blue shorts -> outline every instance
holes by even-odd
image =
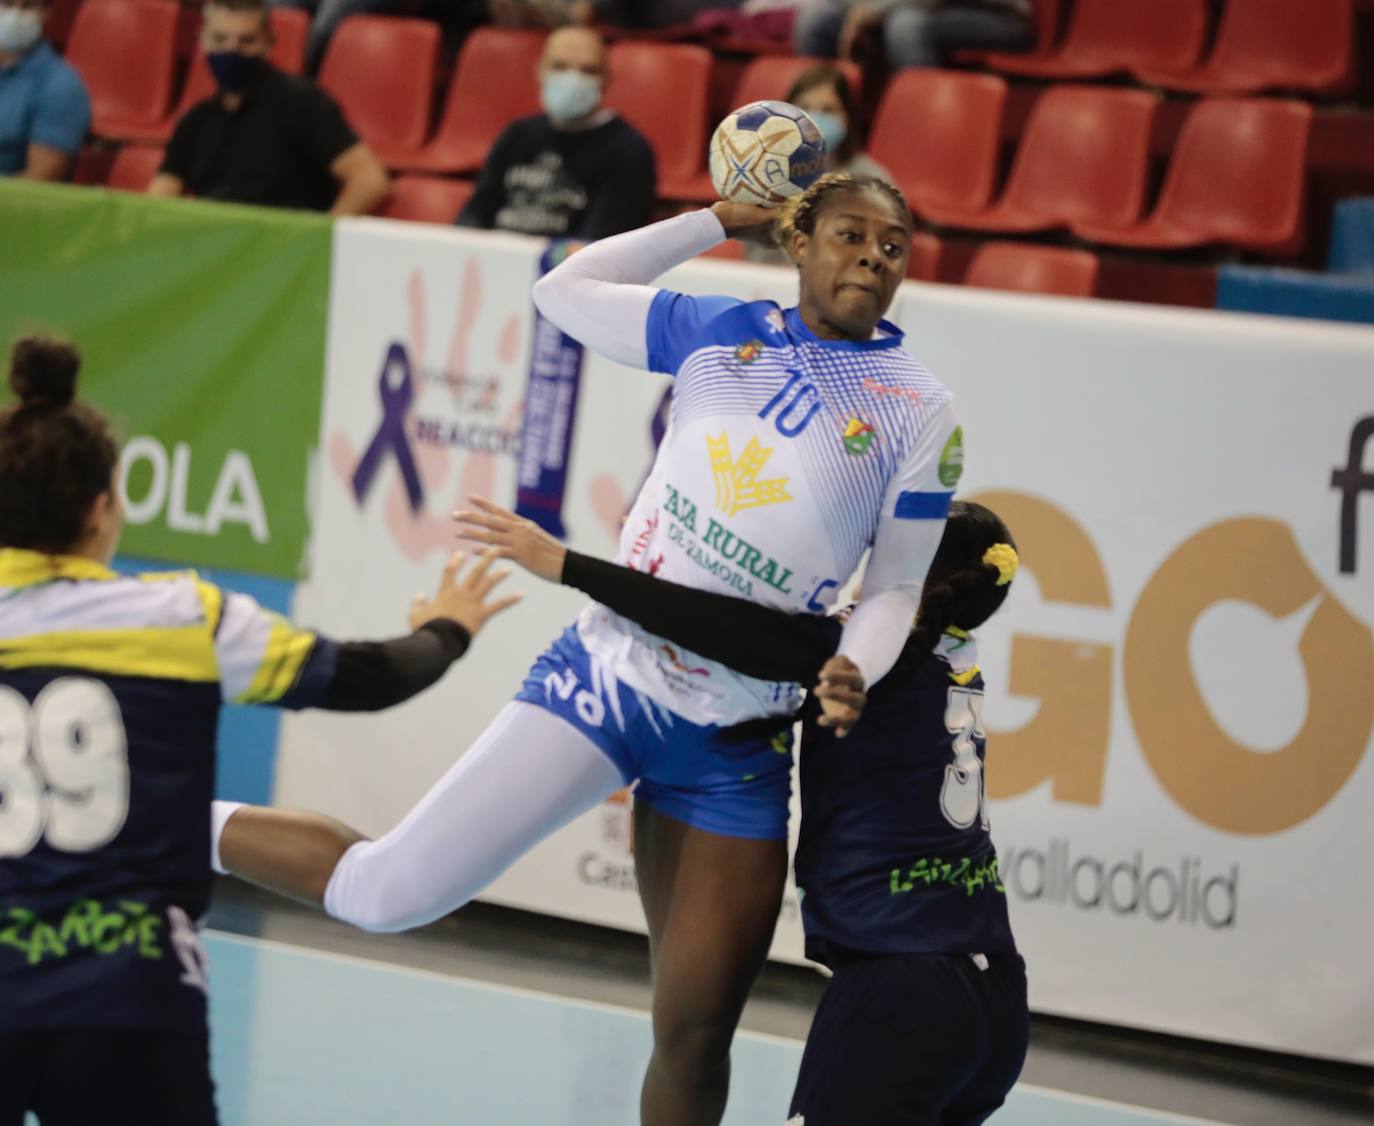
[[[636,799],[677,820],[714,834],[755,839],[786,839],[791,777],[791,718],[775,718],[727,727],[694,724],[622,683],[588,653],[572,626],[535,662],[515,699],[544,708],[581,730],[617,766],[627,784],[638,780]]]

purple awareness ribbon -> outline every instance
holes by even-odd
[[[413,513],[418,513],[423,503],[423,490],[405,428],[408,412],[414,397],[410,363],[405,347],[398,341],[389,346],[379,379],[379,393],[383,414],[379,427],[357,466],[352,481],[355,497],[361,505],[386,454],[390,451],[394,454],[402,475]],[[393,372],[399,372],[401,377],[398,383],[393,383]]]

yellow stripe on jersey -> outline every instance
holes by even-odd
[[[203,606],[209,631],[212,638],[218,630],[223,612],[224,594],[215,584],[200,580],[197,576],[195,580],[198,593]]]
[[[980,673],[980,666],[975,665],[970,668],[962,672],[957,672],[951,669],[948,675],[957,685],[964,686],[971,682]]]
[[[311,654],[317,641],[317,636],[314,632],[297,629],[280,616],[269,612],[263,612],[270,620],[270,631],[261,661],[250,685],[234,702],[242,704],[272,703],[281,699],[296,684],[305,663]]]
[[[9,670],[36,667],[78,668],[97,674],[134,676],[212,684],[219,679],[219,670],[211,636],[204,623],[179,627],[38,633],[0,641],[0,668]]]
[[[109,568],[93,560],[78,556],[54,555],[19,548],[2,548],[0,552],[0,587],[17,589],[58,580],[110,581],[121,577]]]

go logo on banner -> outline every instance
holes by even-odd
[[[1343,787],[1362,758],[1374,728],[1374,633],[1336,600],[1309,567],[1287,525],[1269,518],[1235,518],[1207,527],[1180,545],[1153,572],[1130,615],[1123,646],[1124,687],[1131,719],[1145,759],[1170,797],[1197,819],[1227,833],[1258,835],[1282,832],[1317,814]],[[997,734],[999,764],[987,780],[990,798],[1008,798],[1049,782],[1056,801],[1093,805],[1101,804],[1113,699],[1113,647],[1077,640],[1012,634],[1009,691],[1041,700],[1035,718],[1021,729]],[[1298,647],[1308,687],[1307,713],[1299,731],[1285,747],[1260,753],[1238,741],[1217,722],[1197,682],[1190,645],[1194,626],[1209,608],[1226,601],[1243,602],[1278,620],[1310,608]],[[1106,608],[1112,605],[1101,555],[1083,527],[1055,504],[1027,494],[997,491],[971,497],[997,511],[1015,531],[1020,550],[1047,603]]]

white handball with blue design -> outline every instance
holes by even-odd
[[[762,100],[733,110],[717,127],[710,142],[709,167],[714,186],[723,200],[776,208],[807,189],[825,170],[826,145],[818,126],[806,112],[787,102]]]

